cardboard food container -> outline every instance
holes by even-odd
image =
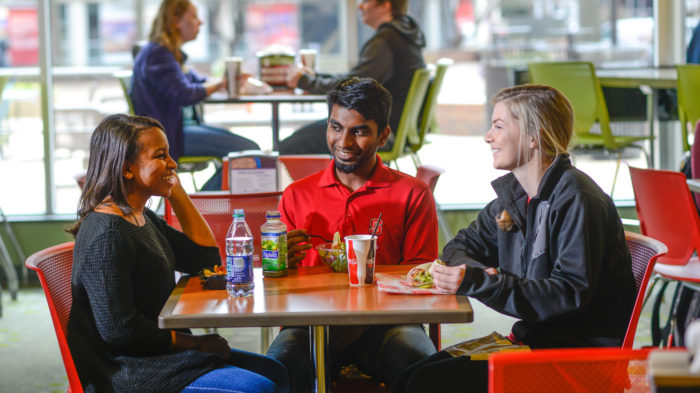
[[[295,65],[295,52],[290,49],[282,47],[271,47],[257,53],[259,64],[259,68],[260,80],[268,84],[274,88],[286,88],[286,83],[288,75]]]

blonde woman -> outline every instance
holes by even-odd
[[[130,94],[136,114],[154,118],[163,124],[171,150],[171,155],[176,162],[182,156],[225,156],[232,151],[260,149],[255,142],[222,129],[201,124],[195,119],[192,124],[185,125],[182,111],[184,107],[197,104],[209,95],[225,86],[225,80],[210,81],[185,65],[187,57],[180,47],[185,43],[196,39],[202,22],[199,18],[196,7],[188,0],[163,0],[153,22],[148,43],[138,53],[135,60]],[[206,184],[202,189],[211,190],[220,189],[220,174],[219,172]]]
[[[572,166],[567,151],[573,128],[573,113],[568,100],[557,89],[540,85],[524,85],[502,90],[495,96],[491,127],[484,139],[491,146],[494,168],[511,171],[491,183],[498,197],[488,204],[469,227],[461,230],[444,248],[443,257],[447,265],[434,267],[434,282],[438,288],[477,299],[497,311],[519,319],[513,326],[507,341],[532,348],[621,346],[633,307],[636,291],[622,224],[612,200],[585,174]],[[398,379],[405,383],[392,387],[392,392],[485,392],[487,388],[487,360],[471,360],[442,351],[404,370]]]

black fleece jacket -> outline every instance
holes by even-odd
[[[298,84],[299,88],[319,94],[324,94],[334,86],[337,82],[350,76],[371,77],[383,85],[392,94],[392,108],[390,120],[390,125],[393,133],[398,125],[403,107],[410,85],[414,70],[425,67],[421,49],[425,46],[425,38],[420,28],[412,18],[406,15],[402,15],[389,22],[384,23],[378,27],[374,34],[364,45],[360,53],[358,64],[346,74],[317,74],[314,78],[306,75],[301,77]]]
[[[567,155],[560,155],[545,173],[536,196],[528,202],[526,193],[511,173],[492,182],[498,198],[489,203],[468,228],[463,229],[445,247],[443,257],[449,265],[466,264],[468,269],[457,293],[475,298],[497,311],[521,319],[511,328],[516,338],[534,348],[596,346],[620,346],[624,337],[636,296],[630,258],[621,221],[612,200],[585,174],[572,166]],[[505,208],[515,223],[510,231],[499,229],[494,218]],[[483,271],[485,267],[497,267],[499,274],[490,275]]]

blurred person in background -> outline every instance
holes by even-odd
[[[234,151],[260,149],[255,142],[222,129],[201,124],[194,110],[194,119],[186,126],[183,114],[183,107],[195,105],[214,92],[226,86],[226,81],[219,79],[210,81],[185,65],[188,56],[180,49],[183,44],[196,39],[202,22],[198,17],[196,6],[188,0],[163,0],[152,25],[148,43],[136,54],[130,94],[136,114],[154,118],[163,123],[171,150],[171,155],[175,161],[184,156],[210,156],[223,157]],[[201,188],[205,190],[221,190],[221,169]]]
[[[358,7],[361,13],[363,23],[375,30],[374,35],[363,45],[358,64],[347,73],[337,74],[315,74],[312,69],[302,67],[291,73],[287,83],[290,88],[298,88],[317,94],[325,94],[338,82],[351,76],[370,77],[382,84],[392,94],[392,109],[389,123],[392,133],[382,150],[390,150],[393,144],[393,132],[397,129],[414,71],[425,66],[421,51],[425,44],[425,37],[419,26],[410,16],[406,15],[408,0],[361,0]],[[329,152],[325,140],[327,120],[321,120],[307,125],[295,131],[292,135],[280,142],[279,154],[324,154]]]

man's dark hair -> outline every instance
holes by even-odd
[[[327,100],[329,117],[334,105],[338,105],[347,109],[353,110],[361,114],[365,119],[374,121],[377,125],[378,132],[381,132],[388,124],[391,111],[392,101],[391,93],[379,83],[375,80],[371,78],[350,77],[339,82],[335,86],[328,94]]]
[[[399,16],[404,15],[407,13],[408,4],[408,0],[376,0],[379,4],[389,1],[391,5],[392,16],[395,18]]]

